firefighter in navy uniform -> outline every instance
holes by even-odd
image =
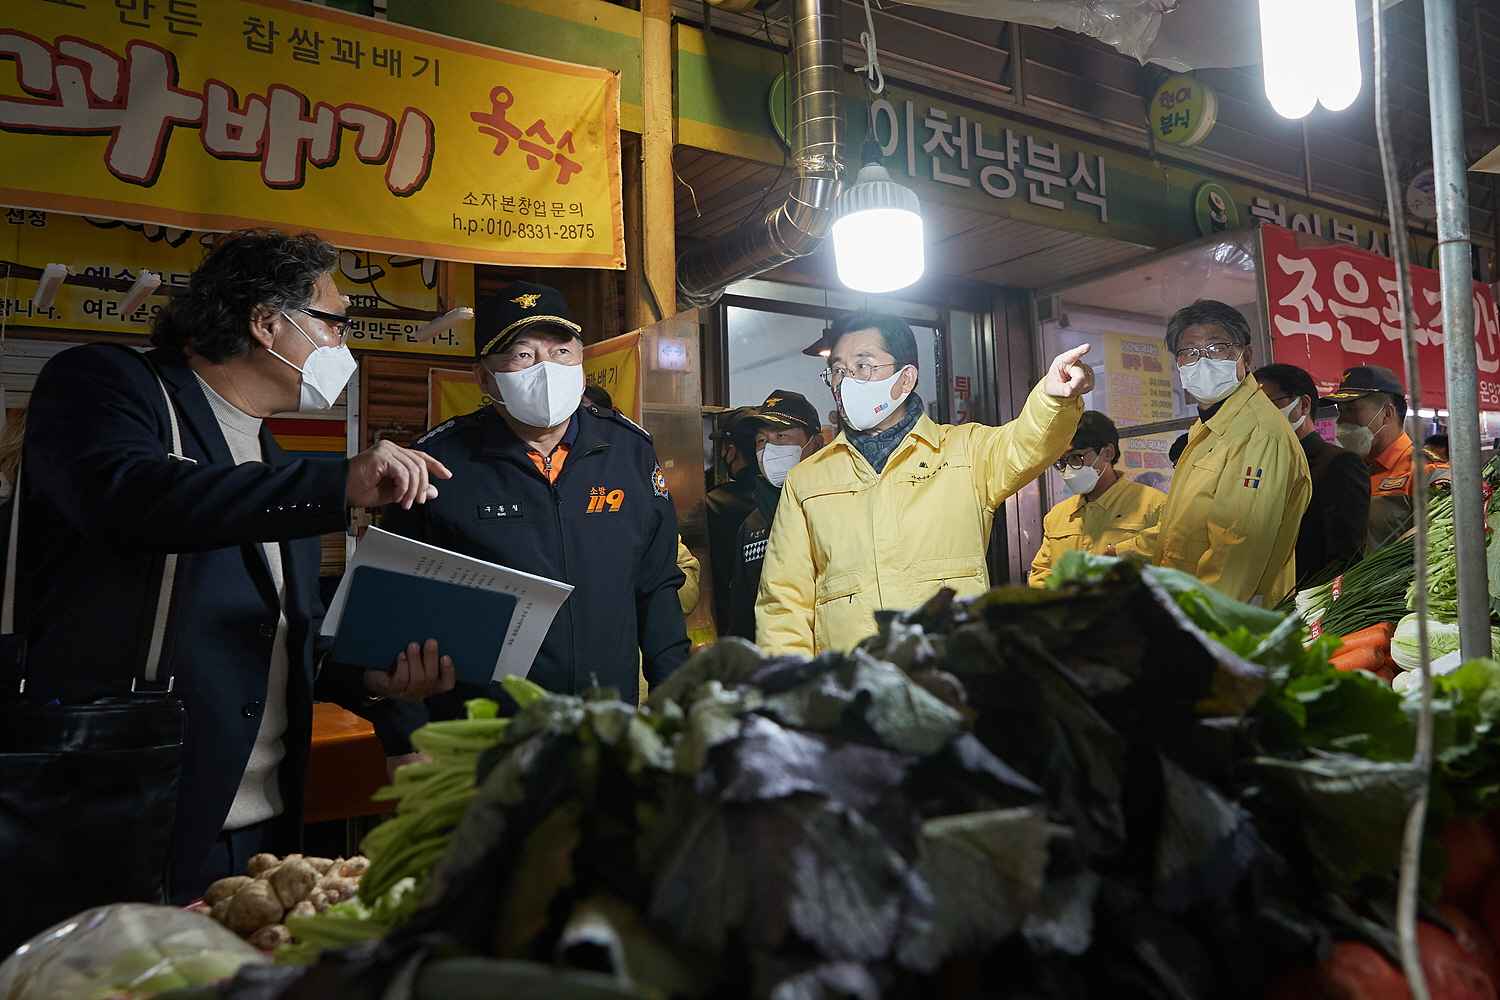
[[[517,283],[480,302],[477,311],[475,377],[496,404],[439,425],[417,441],[416,448],[442,459],[455,474],[437,499],[412,512],[388,507],[381,527],[399,534],[574,586],[541,646],[529,678],[554,693],[577,693],[595,686],[614,688],[624,700],[636,701],[638,666],[652,685],[663,681],[690,652],[677,590],[685,580],[677,565],[678,521],[649,434],[616,411],[583,403],[582,341],[560,293],[546,286]],[[464,699],[486,693],[461,684],[450,694],[428,701],[433,718],[461,717]],[[487,694],[506,703],[496,683]]]
[[[823,445],[817,409],[802,394],[786,390],[774,390],[760,407],[747,411],[739,423],[752,431],[754,462],[751,495],[754,506],[740,524],[732,554],[727,601],[729,609],[728,624],[720,627],[721,635],[734,635],[755,641],[755,609],[764,558],[783,483],[793,466]]]

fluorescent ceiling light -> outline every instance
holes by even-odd
[[[841,281],[852,290],[873,294],[887,293],[910,286],[922,277],[925,267],[923,222],[917,196],[908,188],[893,182],[867,143],[866,160],[853,185],[843,192],[836,203],[832,234],[837,271]]]

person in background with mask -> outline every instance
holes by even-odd
[[[1245,317],[1232,306],[1213,300],[1200,300],[1176,312],[1169,321],[1164,342],[1175,358],[1183,389],[1196,401],[1200,418],[1188,431],[1188,443],[1179,459],[1159,524],[1116,546],[1116,554],[1140,556],[1157,565],[1183,570],[1235,599],[1272,607],[1292,591],[1296,581],[1295,546],[1301,520],[1312,492],[1306,456],[1284,414],[1272,403],[1250,372],[1251,332]]]
[[[756,433],[756,468],[753,496],[755,507],[742,522],[736,537],[728,591],[729,614],[727,625],[721,627],[721,635],[733,635],[753,641],[755,637],[755,610],[766,548],[784,483],[792,468],[821,445],[822,441],[817,411],[803,394],[775,389],[760,407],[749,411],[743,419]]]
[[[1424,451],[1429,463],[1444,465],[1449,465],[1449,439],[1447,434],[1439,433],[1428,436],[1424,442]]]
[[[825,377],[841,410],[844,429],[833,442],[791,469],[784,484],[767,550],[756,611],[758,644],[771,655],[815,655],[826,650],[847,650],[876,631],[875,611],[916,608],[945,586],[965,597],[980,594],[990,586],[985,555],[996,509],[1005,499],[1032,481],[1068,448],[1082,411],[1081,397],[1093,388],[1093,371],[1082,362],[1087,344],[1054,358],[1016,420],[997,428],[980,424],[938,425],[929,418],[918,395],[917,343],[909,325],[895,316],[861,313],[841,316],[828,333],[830,352]]]
[[[714,617],[717,631],[726,636],[733,616],[730,600],[739,528],[755,507],[754,489],[758,473],[756,462],[756,427],[747,419],[754,407],[739,407],[720,416],[714,442],[722,462],[731,477],[709,491],[705,498]]]
[[[684,583],[678,590],[679,603],[685,617],[691,615],[697,608],[700,596],[701,567],[699,561],[685,545],[679,535],[677,542],[677,566],[684,576]],[[600,386],[591,383],[585,386],[583,397],[587,404],[599,410],[610,411],[615,409],[611,395]],[[603,412],[594,415],[604,416]]]
[[[1030,587],[1045,587],[1052,572],[1064,553],[1078,550],[1102,555],[1112,545],[1156,525],[1167,496],[1160,490],[1123,478],[1116,467],[1120,457],[1118,429],[1104,413],[1087,410],[1082,416],[1068,452],[1054,464],[1071,496],[1053,507],[1044,518],[1042,544],[1035,557],[1028,580]]]
[[[263,423],[276,412],[322,412],[333,406],[356,367],[344,342],[348,302],[333,284],[338,251],[315,236],[252,230],[223,236],[155,321],[150,354],[103,343],[71,348],[47,362],[31,395],[21,473],[21,552],[17,620],[29,643],[26,695],[75,701],[125,690],[146,662],[166,553],[179,553],[159,677],[172,677],[187,714],[187,733],[170,864],[169,895],[180,904],[193,900],[215,879],[244,871],[251,854],[299,851],[304,780],[310,745],[314,694],[371,715],[368,697],[417,700],[452,686],[453,668],[432,643],[391,651],[396,670],[363,671],[320,663],[319,536],[346,530],[350,505],[417,509],[434,500],[449,471],[434,458],[383,442],[353,458],[288,458]],[[110,902],[106,854],[68,858],[70,882],[97,880],[100,903]],[[27,899],[23,908],[35,931],[67,914],[48,912],[46,899]],[[129,829],[76,830],[101,845],[134,836]],[[180,428],[181,454],[172,454],[168,402]],[[15,865],[42,864],[43,851],[30,850]]]
[[[1338,407],[1337,435],[1340,446],[1360,457],[1367,467],[1370,500],[1365,547],[1372,550],[1406,531],[1412,523],[1413,442],[1403,429],[1407,406],[1404,390],[1395,373],[1381,366],[1356,366],[1345,371],[1337,389],[1322,400]],[[1434,464],[1427,467],[1428,484],[1449,478],[1446,466]]]
[[[585,385],[581,327],[570,318],[564,297],[551,287],[519,282],[479,301],[475,323],[475,379],[495,403],[431,429],[415,445],[455,471],[454,485],[421,509],[390,508],[381,527],[415,539],[575,587],[551,626],[527,677],[548,690],[573,695],[595,686],[614,689],[625,701],[636,702],[640,670],[651,685],[661,682],[684,661],[690,649],[678,593],[685,579],[677,564],[678,534],[676,513],[649,434],[614,409],[582,404]],[[484,695],[512,705],[498,684],[473,689],[461,682],[451,694],[428,701],[433,718],[460,718],[465,699]]]
[[[1318,391],[1310,374],[1298,367],[1286,364],[1274,364],[1257,369],[1255,376],[1269,400],[1285,414],[1302,446],[1312,481],[1312,495],[1300,527],[1295,551],[1299,590],[1358,557],[1364,550],[1370,496],[1365,466],[1358,456],[1323,440],[1314,425]]]

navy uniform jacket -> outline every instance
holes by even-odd
[[[28,635],[28,696],[79,698],[127,685],[145,662],[164,553],[181,552],[162,666],[187,708],[186,745],[172,860],[177,885],[197,874],[229,811],[260,726],[280,602],[260,542],[280,542],[288,625],[287,727],[279,776],[285,809],[276,830],[281,845],[298,844],[315,680],[315,644],[323,613],[318,587],[319,535],[344,530],[347,463],[344,459],[288,459],[263,427],[264,462],[236,465],[197,379],[181,357],[159,351],[150,354],[176,404],[186,462],[169,457],[167,407],[153,372],[135,352],[102,343],[66,350],[45,365],[31,398],[23,458],[21,574],[18,589],[18,623]],[[346,703],[357,699],[358,672],[330,670],[319,691]]]
[[[570,451],[556,483],[551,485],[529,458],[527,447],[489,406],[434,428],[414,445],[444,463],[454,477],[438,484],[439,498],[407,511],[387,507],[381,526],[399,534],[528,573],[569,583],[575,588],[556,616],[528,677],[551,692],[576,693],[596,685],[615,689],[627,702],[637,700],[639,668],[652,684],[662,681],[684,661],[690,649],[677,592],[685,579],[676,564],[678,522],[648,434],[615,412],[584,405],[576,412],[567,435]],[[429,701],[435,717],[462,715],[461,700],[481,692],[460,689]]]
[[[733,629],[736,617],[730,595],[736,570],[738,535],[742,524],[755,507],[753,482],[759,471],[753,463],[744,467],[730,479],[709,491],[705,499],[713,586],[712,592],[717,630],[720,635],[744,634]],[[752,617],[748,639],[754,640],[754,625]]]
[[[728,590],[730,612],[727,623],[720,628],[720,634],[737,636],[755,642],[755,607],[772,523],[758,507],[751,510],[740,525],[737,535]]]

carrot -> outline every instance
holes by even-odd
[[[1388,644],[1394,633],[1394,626],[1389,623],[1378,623],[1344,635],[1341,640],[1346,644],[1359,644],[1370,637],[1379,636]]]
[[[1390,637],[1371,634],[1351,639],[1346,637],[1334,655],[1339,655],[1359,649],[1369,648],[1384,651],[1388,651],[1391,645]]]
[[[1369,648],[1355,650],[1331,657],[1330,662],[1337,670],[1346,672],[1356,670],[1363,670],[1373,673],[1377,671],[1383,659],[1381,653],[1377,650]]]

